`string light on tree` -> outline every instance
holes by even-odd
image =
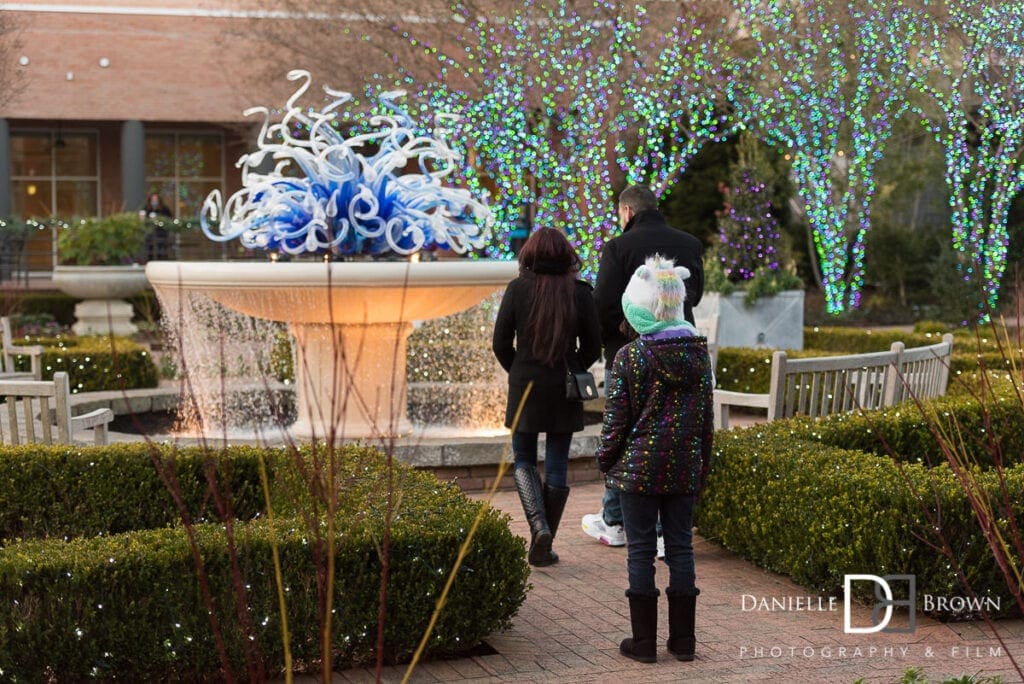
[[[738,144],[738,159],[731,175],[729,187],[725,188],[725,207],[718,219],[718,230],[719,246],[717,254],[726,276],[733,282],[740,282],[752,278],[760,267],[774,272],[780,268],[778,247],[782,238],[779,223],[772,213],[771,203],[767,187],[763,181],[762,169],[765,162],[752,135],[742,134]]]
[[[921,57],[914,66],[915,85],[940,109],[941,119],[931,119],[919,109],[922,118],[944,150],[953,227],[952,240],[954,248],[964,257],[958,266],[964,280],[980,283],[987,300],[979,303],[978,320],[985,321],[998,299],[1000,281],[1006,268],[1009,238],[1007,227],[1010,201],[1024,189],[1024,169],[1018,161],[1024,149],[1024,42],[1024,3],[1018,0],[993,6],[981,2],[951,3],[948,18],[941,20],[922,14],[921,23],[929,26],[930,38],[923,46]],[[948,41],[950,35],[959,36],[963,41]]]
[[[728,126],[706,82],[718,77],[712,64],[717,43],[707,37],[724,29],[706,30],[700,22],[680,20],[660,28],[652,25],[644,6],[632,6],[636,13],[627,15],[621,4],[603,0],[584,6],[564,0],[548,3],[526,0],[506,15],[478,16],[457,4],[461,27],[455,39],[464,51],[448,53],[413,36],[409,40],[438,62],[438,72],[425,97],[431,108],[457,112],[462,116],[453,138],[475,152],[476,169],[467,170],[465,178],[471,189],[492,184],[498,239],[491,256],[512,256],[509,233],[529,206],[533,224],[563,228],[584,261],[583,275],[593,277],[604,242],[619,231],[614,205],[613,175],[619,166],[630,170],[632,180],[643,178],[664,190],[702,143],[724,134]],[[651,175],[641,175],[640,168],[651,169]]]
[[[891,122],[906,105],[897,95],[899,86],[893,75],[899,73],[912,31],[898,42],[878,29],[888,19],[899,18],[895,9],[882,14],[879,4],[870,1],[865,12],[828,2],[802,6],[742,1],[737,4],[741,16],[746,17],[756,47],[753,56],[733,60],[729,97],[766,140],[789,150],[793,158],[793,173],[819,259],[827,312],[834,314],[859,305],[863,278],[864,239],[870,223],[870,203],[874,193],[873,169],[891,132]]]
[[[623,98],[633,106],[623,115],[628,118],[621,126],[623,133],[616,145],[618,161],[630,184],[646,184],[660,197],[669,192],[675,179],[684,172],[689,162],[706,143],[722,141],[736,131],[740,123],[718,95],[726,90],[720,66],[727,42],[735,37],[724,16],[705,20],[689,12],[675,21],[651,72],[626,82]]]

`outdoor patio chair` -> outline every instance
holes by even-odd
[[[0,380],[0,401],[6,405],[0,411],[0,443],[16,445],[39,443],[47,444],[60,443],[72,443],[75,432],[93,429],[93,443],[99,445],[107,444],[107,425],[115,416],[109,408],[98,409],[74,418],[71,414],[69,378],[66,372],[56,372],[52,380],[43,381],[27,380]]]

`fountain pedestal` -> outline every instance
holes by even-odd
[[[449,260],[433,262],[299,262],[273,263],[149,262],[145,273],[162,300],[181,301],[183,292],[200,292],[229,309],[259,318],[288,322],[299,352],[295,372],[299,417],[290,430],[294,438],[338,439],[398,436],[411,430],[406,414],[406,344],[413,322],[453,314],[475,305],[513,279],[519,271],[517,262]],[[174,311],[166,311],[169,320],[174,321]]]
[[[413,328],[411,322],[364,324],[346,324],[292,323],[290,329],[297,345],[297,364],[303,370],[296,374],[298,420],[290,429],[294,436],[324,438],[331,428],[338,439],[352,436],[403,435],[411,432],[412,427],[406,416],[406,359],[407,339]]]
[[[66,294],[84,300],[76,304],[74,311],[76,320],[72,328],[76,335],[104,335],[129,336],[139,331],[132,321],[134,313],[132,305],[124,300],[146,289],[148,280],[139,265],[122,266],[55,266],[52,278],[53,285]]]

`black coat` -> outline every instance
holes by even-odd
[[[508,285],[501,302],[494,329],[492,347],[496,358],[509,375],[509,387],[505,427],[513,427],[515,414],[527,385],[532,381],[533,385],[515,429],[519,432],[575,432],[583,429],[582,401],[567,399],[565,395],[566,367],[560,363],[554,367],[544,365],[531,354],[531,340],[526,329],[533,301],[533,273],[525,272]],[[575,293],[576,318],[566,351],[566,360],[576,370],[586,370],[600,357],[600,335],[597,313],[590,286],[582,281],[576,281]]]
[[[693,309],[702,298],[704,287],[703,246],[699,239],[688,233],[668,226],[662,214],[656,210],[645,210],[634,215],[621,235],[607,242],[602,249],[594,295],[598,310],[605,361],[610,365],[617,351],[629,341],[619,328],[624,319],[620,300],[635,270],[654,254],[673,259],[678,266],[685,266],[692,274],[684,282],[686,293],[684,311],[685,320],[694,324]]]

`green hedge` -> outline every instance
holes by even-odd
[[[34,340],[26,340],[26,343],[41,344],[46,348],[42,357],[42,379],[50,379],[56,371],[64,371],[68,373],[72,393],[112,390],[150,388],[158,386],[159,374],[150,354],[146,348],[126,338],[114,338],[113,344],[110,337],[80,337],[41,338]],[[26,356],[16,357],[16,369],[30,370],[30,358]]]
[[[995,334],[989,329],[980,338],[970,331],[956,332],[948,396],[926,403],[923,410],[911,401],[882,411],[836,415],[817,420],[803,417],[716,434],[715,460],[697,516],[702,533],[766,568],[790,575],[797,582],[821,592],[836,592],[845,573],[915,574],[920,594],[965,595],[947,560],[930,545],[936,540],[924,511],[936,516],[975,592],[984,597],[999,597],[1004,613],[1018,611],[963,492],[929,426],[935,426],[966,456],[984,489],[993,497],[999,491],[998,472],[991,468],[994,454],[1001,454],[1008,500],[1024,502],[1024,466],[1019,445],[1024,443],[1024,409],[1012,384],[1000,380],[1020,352],[1011,351],[1007,360],[994,343]],[[881,351],[900,339],[909,347],[935,343],[940,335],[894,331],[870,332],[860,329],[805,329],[805,349],[792,355],[797,357]],[[738,391],[768,392],[772,350],[720,349],[717,371],[719,387]],[[994,382],[982,405],[977,400],[980,366],[987,367]],[[1023,505],[1013,515],[1022,518]]]
[[[100,447],[30,445],[0,448],[0,539],[57,537],[62,538],[83,537],[170,526],[180,522],[179,510],[162,480],[155,463],[172,470],[179,485],[182,498],[193,520],[217,519],[215,506],[208,491],[205,468],[212,467],[229,483],[234,514],[241,519],[249,519],[264,511],[264,496],[258,473],[259,450],[251,447],[233,447],[223,454],[195,447],[177,450],[140,443],[119,443]],[[273,456],[273,452],[264,452],[272,474],[281,456]]]
[[[8,598],[0,611],[0,670],[9,681],[68,680],[109,677],[131,681],[220,678],[220,664],[199,587],[188,536],[180,526],[87,538],[13,541],[0,550],[0,593]],[[508,530],[508,516],[468,499],[455,486],[439,483],[433,476],[396,464],[393,475],[396,506],[391,535],[385,652],[386,663],[406,660],[416,648],[466,534],[482,507],[485,513],[426,651],[432,657],[464,651],[495,630],[506,628],[525,598],[528,569],[523,541]],[[285,586],[291,649],[297,671],[316,671],[319,651],[316,544],[299,517],[284,517],[283,506],[273,527],[264,517],[235,525],[235,549],[244,584],[244,599],[255,626],[253,637],[268,676],[279,676],[284,660],[271,546],[277,544]],[[369,664],[375,658],[376,624],[386,471],[380,453],[351,446],[339,455],[340,509],[337,521],[333,641],[337,668]],[[244,645],[248,642],[235,608],[227,542],[221,525],[203,524],[193,528],[235,677],[244,676]],[[266,454],[275,467],[272,488],[275,499],[303,507],[301,500],[293,497],[297,471],[276,451]],[[230,448],[218,456],[219,465],[231,469],[251,461],[253,452]],[[127,486],[139,473],[128,473],[118,482],[117,469],[105,464],[113,483]],[[80,450],[80,459],[90,462],[96,452]]]
[[[770,387],[771,365],[774,349],[763,349],[724,347],[719,350],[716,366],[716,382],[718,388],[732,391],[758,393],[767,393]],[[841,352],[806,349],[798,351],[787,351],[788,358],[800,358],[841,355]]]
[[[993,454],[1002,454],[1003,466],[1020,464],[1023,456],[1019,446],[1024,443],[1024,408],[1009,385],[1002,384],[984,403],[984,410],[975,398],[961,395],[948,396],[924,403],[928,418],[912,401],[885,410],[832,415],[816,421],[805,419],[794,421],[794,425],[802,425],[806,436],[821,443],[895,458],[904,462],[934,465],[945,463],[947,459],[929,426],[934,426],[959,446],[958,453],[966,456],[968,462],[987,468],[992,466]]]
[[[1016,607],[959,483],[947,465],[927,467],[808,440],[801,421],[778,421],[767,425],[716,433],[713,465],[696,516],[701,534],[769,570],[786,574],[803,586],[826,593],[836,592],[847,573],[912,574],[917,578],[918,595],[962,595],[966,593],[944,557],[930,546],[935,539],[924,511],[939,516],[942,534],[953,543],[955,556],[978,596],[999,598],[1004,612],[1014,611]],[[1006,486],[1012,501],[1024,501],[1024,466],[1015,466],[1004,471]],[[998,485],[995,471],[979,472],[978,478],[988,492],[996,493]],[[1017,511],[1017,525],[1024,525],[1024,517]]]
[[[888,350],[894,342],[901,341],[908,347],[918,347],[942,342],[942,333],[915,333],[894,329],[886,329],[880,330],[868,328],[848,327],[832,327],[816,326],[804,328],[804,348],[846,354],[857,354]],[[965,337],[955,334],[954,349],[960,346]]]
[[[66,327],[70,326],[75,322],[74,307],[79,300],[57,291],[28,291],[6,290],[1,294],[5,311],[11,313],[6,315],[19,314],[28,315],[51,314],[57,322]]]

